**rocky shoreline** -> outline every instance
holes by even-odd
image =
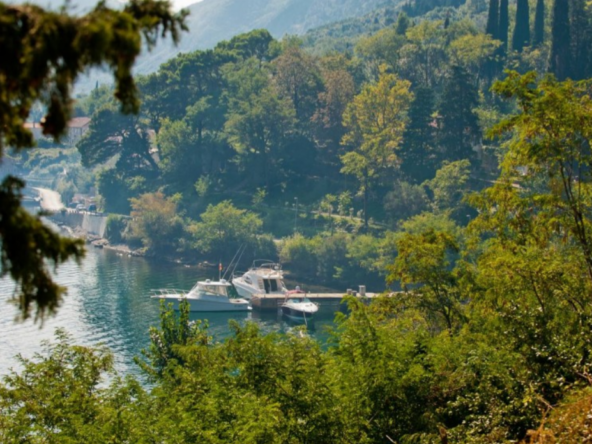
[[[87,245],[100,249],[104,249],[118,252],[126,255],[138,257],[146,257],[145,253],[140,249],[132,249],[128,244],[112,244],[106,239],[95,234],[89,233],[80,227],[70,227],[64,224],[59,224],[61,229],[70,236],[85,240]]]
[[[68,231],[71,235],[85,240],[87,244],[95,248],[113,251],[123,255],[138,257],[151,258],[151,256],[146,254],[143,249],[134,249],[126,244],[112,244],[106,239],[93,234],[87,233],[80,228],[72,229],[68,227]],[[217,268],[218,265],[207,261],[203,261],[191,264],[180,258],[164,257],[159,258],[168,262],[183,265],[186,267],[193,267],[207,269]]]
[[[122,255],[138,257],[144,257],[149,260],[152,256],[146,253],[145,248],[138,248],[134,249],[127,244],[111,244],[109,240],[104,237],[106,216],[107,215],[88,212],[85,211],[81,212],[73,210],[63,209],[58,193],[51,190],[38,188],[37,191],[46,203],[53,202],[52,208],[56,207],[62,208],[58,211],[53,211],[53,215],[49,217],[63,232],[70,236],[85,240],[86,244],[98,249],[102,249],[114,251]],[[210,268],[218,268],[218,264],[208,262],[207,260],[197,261],[182,257],[159,256],[158,260],[184,265],[185,267]]]

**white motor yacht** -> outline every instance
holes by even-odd
[[[247,311],[252,309],[246,299],[229,298],[228,290],[232,285],[222,278],[220,281],[212,281],[208,279],[204,281],[198,281],[194,287],[188,292],[168,289],[154,290],[153,298],[159,299],[163,299],[168,302],[174,302],[174,309],[179,309],[179,303],[184,300],[189,301],[190,311],[195,312],[216,312],[239,311]]]
[[[303,321],[310,320],[319,309],[318,304],[312,302],[306,297],[306,293],[297,288],[296,290],[293,290],[286,293],[284,302],[280,307],[282,314],[293,320],[301,320]]]
[[[247,272],[239,276],[233,276],[232,283],[237,291],[238,295],[246,299],[251,299],[255,294],[274,295],[284,295],[287,291],[283,279],[283,273],[280,264],[265,260],[255,260]]]

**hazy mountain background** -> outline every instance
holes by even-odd
[[[137,73],[146,73],[155,71],[159,65],[180,52],[190,52],[195,50],[212,48],[220,41],[229,39],[235,35],[261,28],[267,29],[275,38],[280,38],[287,34],[300,35],[313,28],[332,22],[364,14],[385,4],[396,4],[399,0],[232,0],[206,0],[189,6],[190,15],[188,19],[189,32],[184,35],[180,44],[176,48],[169,42],[160,45],[150,53],[143,55],[137,64]]]
[[[26,0],[28,1],[20,0],[1,0],[7,4],[13,4],[30,3],[38,5],[47,9],[57,10],[66,4],[66,0]],[[70,12],[74,14],[82,14],[93,8],[98,2],[98,0],[70,0],[67,7]],[[107,4],[112,7],[116,7],[124,2],[117,0],[106,0]]]
[[[190,12],[187,22],[190,31],[184,34],[180,43],[176,48],[170,41],[162,42],[150,52],[143,53],[136,64],[136,73],[144,74],[156,71],[161,64],[181,52],[190,52],[195,50],[212,48],[220,41],[229,39],[235,35],[259,28],[266,28],[275,38],[280,38],[287,34],[303,35],[306,31],[329,23],[363,15],[379,7],[397,4],[401,0],[216,0],[204,0],[187,7]],[[97,84],[111,83],[110,74],[95,70],[82,79],[77,86],[79,92],[87,92]],[[83,13],[96,4],[96,0],[75,0],[70,3],[69,8],[76,13]],[[56,9],[64,4],[64,0],[33,0],[39,5]],[[118,0],[110,0],[111,5],[121,4]],[[14,0],[8,0],[8,3],[21,3]]]

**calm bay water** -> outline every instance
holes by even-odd
[[[198,279],[217,278],[217,270],[204,270],[193,267],[187,268],[181,265],[151,261],[142,258],[130,257],[113,251],[99,250],[89,247],[85,258],[80,266],[74,263],[67,263],[60,267],[56,279],[62,285],[67,286],[69,290],[57,315],[46,319],[42,327],[31,320],[24,322],[15,322],[16,308],[8,303],[14,287],[9,279],[0,280],[0,376],[8,373],[11,368],[19,368],[15,355],[20,354],[27,358],[42,350],[41,341],[53,338],[56,327],[63,327],[71,334],[75,343],[82,345],[106,344],[115,355],[117,369],[121,372],[139,374],[138,368],[133,362],[133,357],[139,355],[141,349],[149,346],[148,327],[159,325],[159,303],[149,297],[151,289],[169,287],[183,289],[190,289]],[[192,314],[192,318],[208,317],[210,332],[216,340],[222,340],[229,334],[228,319],[249,320],[259,323],[264,331],[288,331],[296,326],[287,323],[278,313],[259,313],[254,311],[247,313],[211,313],[204,315]],[[325,326],[332,325],[333,314],[325,313],[317,318],[310,328],[310,333],[322,341],[326,338]]]

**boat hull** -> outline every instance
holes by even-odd
[[[238,282],[238,279],[234,279],[233,282],[234,287],[238,295],[242,298],[244,298],[248,300],[252,299],[253,293],[254,295],[257,291],[257,290],[253,288],[249,288],[244,284],[242,282]]]
[[[293,321],[301,322],[305,322],[313,319],[314,315],[318,310],[318,307],[295,307],[287,305],[283,305],[280,307],[283,315]]]

